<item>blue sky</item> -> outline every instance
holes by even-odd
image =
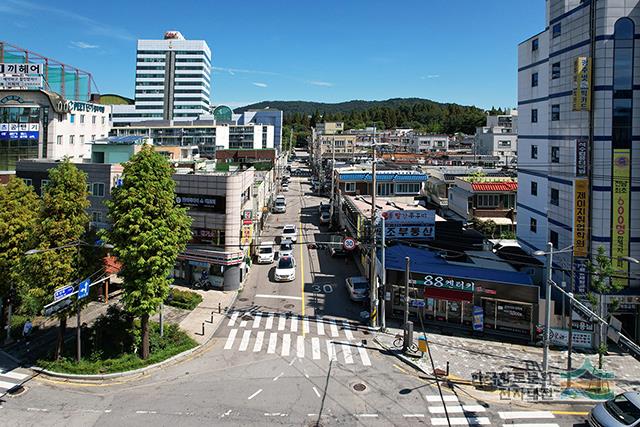
[[[177,29],[188,39],[205,39],[213,52],[212,100],[216,104],[226,103],[236,106],[263,100],[301,100],[336,102],[354,99],[385,99],[393,97],[416,97],[481,106],[515,106],[517,97],[517,43],[544,29],[545,0],[414,0],[387,1],[371,0],[326,0],[313,2],[305,0],[237,1],[225,0],[139,1],[1,0],[0,21],[4,40],[91,72],[100,92],[133,96],[134,88],[136,40],[161,38],[165,30]]]

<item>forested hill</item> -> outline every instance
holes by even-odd
[[[265,101],[234,109],[235,112],[241,112],[249,109],[268,108],[281,109],[284,113],[285,125],[297,124],[307,126],[312,126],[321,121],[344,121],[347,128],[361,128],[375,124],[379,128],[389,128],[404,127],[417,129],[433,133],[448,133],[462,132],[473,135],[476,127],[484,125],[486,114],[485,110],[472,106],[466,106],[450,103],[440,103],[426,99],[416,98],[394,98],[381,101],[371,101],[355,100],[338,103],[327,103],[300,101]],[[492,109],[493,114],[503,111]]]

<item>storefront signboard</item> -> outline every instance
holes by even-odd
[[[382,215],[385,220],[385,237],[389,239],[423,239],[431,240],[435,238],[435,211],[431,210],[394,210],[382,212]]]
[[[484,312],[482,307],[480,306],[473,306],[473,327],[474,331],[483,331],[484,329]]]
[[[252,210],[244,210],[242,216],[243,220],[247,221],[251,221],[252,219]]]
[[[29,76],[25,75],[19,76],[4,76],[0,75],[0,89],[27,89],[34,90],[41,89],[43,81],[41,76]]]
[[[242,246],[246,246],[250,244],[252,240],[253,226],[251,225],[243,225],[242,227],[241,244]]]
[[[177,194],[175,199],[177,204],[183,207],[195,208],[199,210],[216,211],[224,212],[225,197],[216,196],[196,195],[182,194]]]
[[[594,334],[587,332],[582,332],[574,331],[572,334],[572,339],[573,347],[576,348],[591,349],[593,345],[592,340]],[[568,341],[569,331],[564,329],[550,328],[550,344],[558,346],[568,346]]]
[[[425,300],[417,299],[411,299],[410,301],[410,305],[413,307],[419,307],[417,308],[425,307],[426,303]]]
[[[426,275],[423,280],[409,280],[409,284],[420,285],[427,287],[431,287],[449,289],[469,292],[474,293],[475,283],[467,280],[449,276],[431,275]]]
[[[585,258],[574,258],[574,288],[573,292],[576,294],[586,294],[589,289],[589,278],[590,280],[588,265],[588,260]]]
[[[26,63],[0,63],[0,74],[16,74],[20,75],[33,74],[44,74],[44,64]]]
[[[199,261],[189,260],[189,264],[193,266],[204,268],[209,268],[209,263]]]
[[[202,228],[192,228],[192,242],[194,243],[211,244],[219,246],[224,246],[224,231],[216,229]]]
[[[591,74],[591,57],[581,56],[574,59],[574,78],[572,96],[572,101],[573,111],[589,111],[591,107],[591,90],[590,86]]]

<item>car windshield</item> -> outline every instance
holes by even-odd
[[[361,279],[355,279],[357,280],[353,280],[353,285],[354,289],[367,289],[368,287],[368,282],[365,281]]]
[[[273,249],[270,247],[261,247],[259,250],[260,254],[269,254],[273,252]]]
[[[284,228],[283,233],[286,234],[293,234],[295,233],[295,229],[293,228]]]
[[[280,250],[283,251],[287,251],[292,250],[292,244],[290,243],[283,243],[282,245],[281,243]]]
[[[285,202],[281,200],[277,201],[276,202],[276,206],[284,206],[285,204]]]
[[[289,257],[285,257],[280,259],[278,265],[278,269],[289,269],[293,268],[293,259]]]
[[[622,394],[605,403],[605,407],[611,415],[622,423],[629,425],[640,419],[640,408],[639,408]]]

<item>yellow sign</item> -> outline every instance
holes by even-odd
[[[427,347],[428,345],[427,340],[420,338],[418,340],[418,347],[420,352],[424,353],[428,351]]]
[[[243,225],[242,228],[241,240],[241,244],[242,246],[246,246],[250,244],[252,240],[253,225]]]
[[[573,229],[574,233],[574,247],[573,249],[575,257],[587,257],[589,248],[588,249],[589,235],[588,227],[589,217],[589,183],[588,179],[575,179],[574,186],[574,225]]]
[[[612,202],[612,226],[611,255],[614,268],[621,271],[623,275],[627,275],[628,269],[628,262],[619,258],[629,256],[630,228],[630,217],[629,213],[630,207],[630,166],[631,157],[629,149],[613,149],[613,156]],[[612,278],[615,284],[626,287],[628,280],[623,278]]]
[[[574,76],[572,100],[573,107],[573,111],[589,111],[591,106],[591,57],[576,57],[574,64]]]

